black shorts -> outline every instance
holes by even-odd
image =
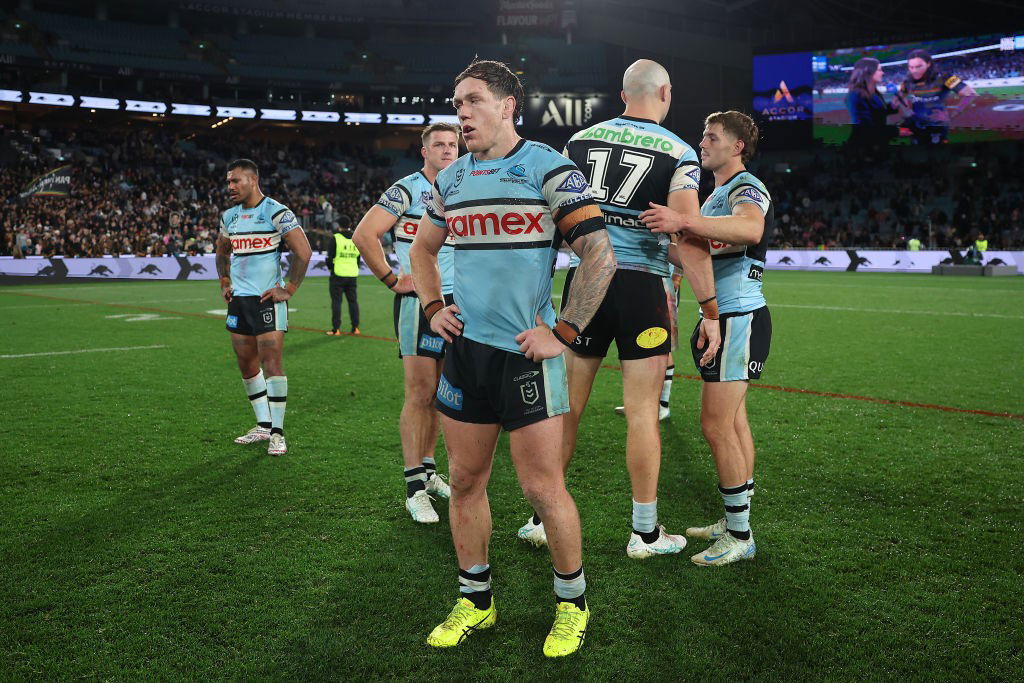
[[[700,367],[699,362],[703,352],[697,348],[698,333],[700,322],[695,326],[690,345],[695,364],[704,382],[723,382],[759,379],[769,354],[772,331],[771,317],[768,307],[765,306],[750,312],[732,313],[721,314],[719,321],[722,343],[710,367]]]
[[[569,411],[565,360],[562,355],[538,363],[528,360],[525,356],[483,344],[458,336],[448,347],[436,395],[436,407],[443,414],[457,421],[482,424],[501,424],[505,430],[510,431]]]
[[[395,334],[399,341],[399,357],[412,356],[419,356],[433,358],[439,360],[444,357],[446,345],[443,338],[434,334],[424,314],[418,298],[413,292],[406,294],[396,294],[394,302],[394,322]],[[443,297],[446,305],[451,305],[454,297],[450,294]]]
[[[582,356],[605,357],[614,338],[620,360],[642,359],[671,353],[671,339],[672,319],[664,281],[661,276],[641,271],[617,269],[613,277],[604,300],[591,321],[577,338],[572,350]],[[570,287],[577,268],[571,268],[567,275],[562,295],[562,311],[568,305]]]
[[[274,303],[271,299],[261,303],[260,296],[233,296],[228,305],[228,310],[226,320],[226,329],[233,333],[250,336],[254,336],[275,331],[282,331],[287,332],[287,302]]]

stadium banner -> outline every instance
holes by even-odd
[[[579,129],[600,121],[608,119],[617,114],[612,108],[610,98],[605,94],[579,95],[536,94],[527,97],[524,118],[525,125],[532,128],[566,128]]]
[[[20,195],[21,199],[33,196],[54,196],[65,197],[70,193],[71,179],[71,165],[63,165],[35,178]]]
[[[522,29],[530,31],[556,31],[562,28],[562,0],[497,0],[495,26],[501,29]]]
[[[197,256],[134,257],[130,256],[93,258],[33,257],[18,259],[8,256],[0,257],[0,276],[25,277],[33,281],[62,280],[78,278],[152,280],[217,280],[214,254],[205,254]],[[959,263],[964,255],[962,251],[901,251],[887,250],[768,250],[766,268],[770,270],[800,270],[852,272],[930,273],[932,266]],[[1018,274],[1024,275],[1024,251],[984,251],[982,266],[1015,266]],[[329,274],[324,252],[314,252],[306,277],[325,277]],[[557,254],[556,269],[567,269],[569,264],[569,251],[562,250]],[[281,257],[283,274],[287,275],[290,253]],[[371,275],[370,271],[361,263],[360,275]]]

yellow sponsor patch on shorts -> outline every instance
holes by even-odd
[[[642,348],[649,349],[654,348],[664,343],[668,337],[668,332],[665,328],[659,327],[652,327],[645,330],[638,335],[636,339],[637,345]]]

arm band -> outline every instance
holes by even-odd
[[[580,334],[580,330],[573,324],[560,318],[552,330],[555,337],[562,343],[567,346],[571,346]]]
[[[700,305],[702,314],[705,319],[716,320],[719,318],[719,314],[717,301],[713,298],[707,302]]]
[[[389,272],[384,276],[379,278],[389,289],[393,289],[393,287],[398,283],[398,278],[393,272]]]
[[[442,299],[437,299],[430,302],[423,307],[423,312],[428,324],[436,313],[444,308],[444,303]]]

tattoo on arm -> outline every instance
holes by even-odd
[[[559,317],[582,330],[587,326],[605,297],[607,290],[616,268],[616,262],[610,239],[604,229],[581,236],[570,245],[580,258],[580,263],[574,276],[569,295],[569,301]]]
[[[293,285],[295,290],[299,288],[306,274],[310,260],[307,258],[304,259],[296,255],[293,258],[289,273],[289,283]]]
[[[215,260],[217,273],[219,278],[230,278],[230,243],[225,237],[219,237],[216,246],[216,256]]]

